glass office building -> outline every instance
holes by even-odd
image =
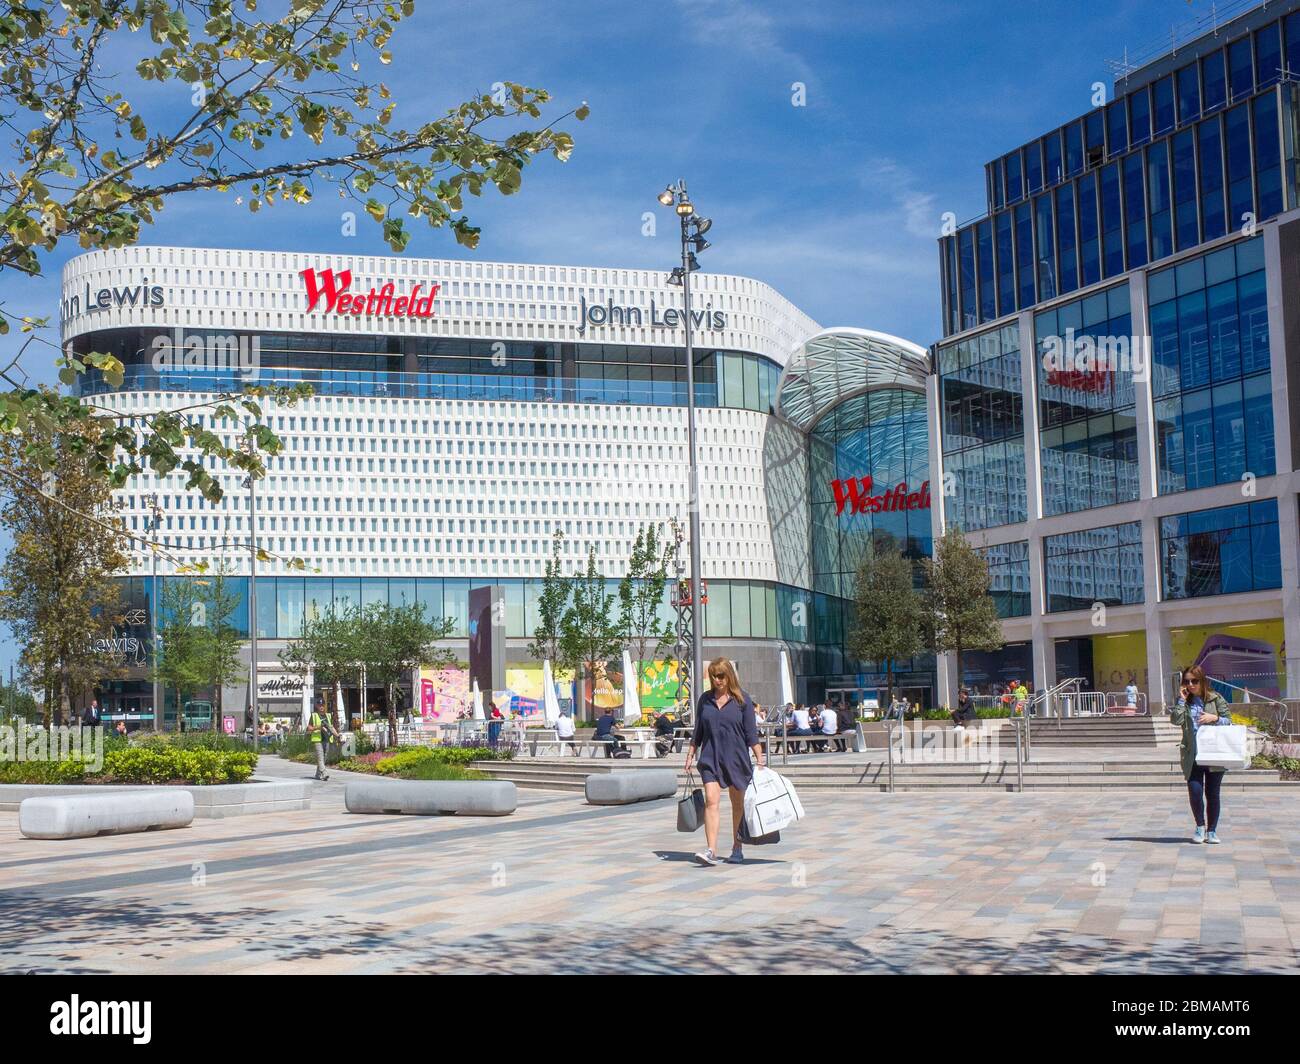
[[[959,526],[986,555],[1008,645],[1006,669],[982,658],[963,680],[974,683],[1024,666],[1026,647],[1036,689],[1076,675],[1095,690],[1116,690],[1135,680],[1156,708],[1168,702],[1173,671],[1198,662],[1224,680],[1223,691],[1240,699],[1245,689],[1300,695],[1296,469],[1300,414],[1289,385],[1300,365],[1300,2],[1261,5],[1118,80],[1106,103],[991,161],[985,168],[987,215],[939,241],[944,339],[935,345],[931,402],[948,493],[938,496],[941,524]],[[959,679],[940,665],[941,687]]]

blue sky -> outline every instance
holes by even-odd
[[[653,197],[668,181],[685,176],[699,211],[715,219],[703,268],[767,281],[821,323],[880,329],[928,346],[940,334],[936,241],[944,211],[964,220],[984,212],[984,162],[1088,110],[1094,81],[1112,82],[1108,59],[1158,46],[1172,27],[1209,12],[1204,0],[1028,0],[1018,3],[951,0],[790,3],[698,0],[640,5],[586,2],[456,4],[417,0],[417,14],[397,27],[393,65],[381,70],[399,103],[395,119],[410,125],[504,79],[547,88],[560,110],[588,102],[590,119],[566,124],[578,141],[571,161],[539,160],[513,198],[491,194],[468,206],[483,235],[477,252],[466,252],[444,231],[416,230],[407,254],[512,261],[670,268],[675,253],[672,227],[661,223],[658,237],[642,236],[642,212],[660,211]],[[341,200],[322,188],[314,204],[249,214],[230,194],[205,194],[172,201],[144,238],[147,243],[386,254],[376,228],[362,222],[355,238],[340,235]],[[43,279],[2,278],[0,297],[12,312],[56,314],[60,266],[79,249],[71,246],[47,257]],[[22,360],[31,379],[53,381],[50,348]],[[119,55],[122,92],[137,86],[126,52]],[[791,105],[795,82],[806,85],[806,106]],[[6,668],[14,653],[8,641],[0,649],[0,667]],[[0,337],[7,363],[18,341]]]

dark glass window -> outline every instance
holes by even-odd
[[[1023,443],[1023,392],[1018,326],[1014,323],[939,348],[937,360],[942,411],[941,436],[945,471],[951,478],[952,490],[944,502],[949,521],[967,531],[1026,520],[1026,488]]]
[[[1199,144],[1199,164],[1201,203],[1201,217],[1204,239],[1208,241],[1225,235],[1227,230],[1226,213],[1224,198],[1222,139],[1219,118],[1215,117],[1202,122],[1197,128]]]
[[[1103,273],[1106,278],[1124,273],[1123,222],[1120,187],[1120,162],[1107,165],[1101,172],[1100,191],[1103,243]]]
[[[1120,285],[1034,315],[1039,366],[1039,406],[1043,508],[1046,515],[1078,511],[1138,498],[1138,478],[1132,326],[1127,285]]]
[[[1038,140],[1024,147],[1026,183],[1026,194],[1031,195],[1043,189],[1043,178],[1041,144]]]
[[[1149,217],[1151,240],[1150,257],[1153,262],[1173,253],[1173,245],[1170,203],[1169,142],[1162,142],[1147,148]]]
[[[1148,284],[1153,361],[1152,388],[1155,401],[1158,492],[1165,494],[1238,481],[1246,473],[1271,476],[1276,466],[1271,398],[1268,326],[1261,239],[1256,237],[1150,274]]]
[[[947,299],[947,333],[951,334],[960,331],[960,311],[957,290],[956,236],[944,237],[944,253]]]
[[[1277,98],[1274,91],[1258,96],[1254,101],[1256,178],[1259,196],[1259,216],[1261,220],[1270,218],[1281,212],[1283,207],[1281,152],[1278,124]]]
[[[1288,80],[1295,80],[1300,79],[1300,10],[1287,16],[1284,21],[1286,56],[1286,64],[1289,74]]]
[[[1238,102],[1254,92],[1253,63],[1250,38],[1244,37],[1228,45],[1229,84],[1232,102]]]
[[[1282,56],[1280,33],[1280,24],[1275,22],[1259,30],[1255,35],[1256,55],[1256,85],[1261,88],[1279,81]]]
[[[1203,111],[1207,113],[1226,104],[1226,79],[1224,50],[1219,49],[1201,59],[1203,86]]]
[[[1052,200],[1050,195],[1039,196],[1034,202],[1035,210],[1035,231],[1037,258],[1038,299],[1041,301],[1054,298],[1058,293],[1055,265],[1055,255],[1053,233]]]
[[[1153,136],[1159,136],[1173,130],[1175,122],[1175,110],[1173,76],[1169,75],[1155,82],[1154,89],[1154,115],[1155,119],[1153,132]]]
[[[1004,168],[1006,177],[1007,203],[1013,203],[1023,198],[1024,193],[1022,182],[1022,166],[1019,152],[1013,152],[1004,158]]]
[[[1064,178],[1061,136],[1060,132],[1054,132],[1044,138],[1045,168],[1045,187],[1049,187],[1061,181]]]
[[[1105,125],[1104,116],[1100,109],[1094,109],[1084,118],[1085,136],[1086,163],[1088,170],[1101,165],[1105,156]]]
[[[1178,121],[1180,125],[1187,125],[1199,118],[1201,109],[1200,104],[1199,71],[1197,63],[1192,63],[1178,72],[1177,79],[1178,105]]]
[[[1035,274],[1032,217],[1031,206],[1027,203],[1023,203],[1014,209],[1017,274],[1017,295],[1019,308],[1023,309],[1033,305],[1036,301],[1035,292]]]
[[[1147,88],[1143,87],[1129,96],[1129,117],[1130,146],[1138,146],[1150,139],[1151,131],[1150,101]]]
[[[1124,153],[1128,148],[1128,134],[1125,102],[1122,98],[1107,105],[1107,120],[1109,147],[1109,153],[1111,157]]]
[[[1002,164],[1000,159],[993,161],[990,165],[990,179],[992,187],[992,209],[997,210],[1004,206],[1004,194],[1002,176]]]
[[[1016,311],[1015,294],[1015,276],[1013,246],[1012,215],[1010,211],[1004,211],[995,217],[997,264],[997,282],[998,316],[1005,315]]]
[[[1114,605],[1144,602],[1141,527],[1139,521],[1044,538],[1044,567],[1049,612],[1089,609],[1098,602]]]
[[[1160,524],[1163,591],[1167,599],[1178,599],[1277,588],[1281,586],[1280,551],[1277,499],[1266,499],[1258,502],[1204,511],[1185,513],[1162,518]]]
[[[996,317],[995,282],[993,263],[992,228],[990,221],[986,220],[977,224],[976,233],[979,279],[979,311],[981,321],[990,320]]]
[[[1075,121],[1065,127],[1064,135],[1065,139],[1065,168],[1066,176],[1073,176],[1079,173],[1083,168],[1083,147],[1081,122]]]
[[[1059,294],[1065,294],[1078,288],[1078,270],[1076,252],[1076,228],[1073,185],[1067,182],[1056,190],[1057,244],[1059,256]]]
[[[1097,206],[1097,174],[1089,172],[1080,178],[1078,184],[1078,207],[1081,271],[1080,284],[1086,287],[1101,280],[1101,258]]]
[[[972,327],[978,323],[978,316],[976,298],[976,288],[974,232],[972,227],[958,233],[959,245],[959,270],[963,329]]]
[[[1029,574],[1029,547],[1027,541],[1014,541],[977,550],[987,560],[989,575],[989,592],[995,603],[999,617],[1005,618],[1031,615],[1031,604]]]
[[[1123,174],[1126,232],[1127,268],[1132,269],[1145,265],[1148,260],[1146,233],[1146,212],[1143,175],[1144,167],[1142,153],[1135,153],[1123,159]]]
[[[1175,237],[1178,250],[1190,249],[1199,242],[1198,212],[1196,180],[1195,130],[1188,129],[1179,132],[1173,139],[1173,196],[1175,215]]]
[[[1253,184],[1249,114],[1247,105],[1240,105],[1228,111],[1225,116],[1229,211],[1228,226],[1229,230],[1243,225],[1254,211]]]

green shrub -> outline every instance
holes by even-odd
[[[85,777],[85,766],[82,761],[74,759],[59,761],[10,761],[0,762],[0,783],[25,784],[74,784],[81,783]]]
[[[257,755],[249,751],[225,751],[200,748],[186,750],[153,745],[148,747],[140,746],[105,754],[103,776],[115,782],[157,784],[179,781],[202,785],[242,782],[251,776],[257,765]]]
[[[1267,754],[1256,754],[1252,760],[1252,767],[1278,769],[1283,780],[1300,780],[1300,758],[1284,757]]]
[[[417,780],[473,780],[490,778],[484,773],[455,764],[450,764],[424,758],[403,774],[403,778]]]

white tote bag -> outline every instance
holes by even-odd
[[[1199,728],[1196,733],[1196,763],[1202,766],[1229,769],[1245,769],[1250,767],[1251,761],[1248,749],[1248,728],[1242,725],[1207,725]]]
[[[744,816],[749,833],[756,837],[782,830],[795,821],[803,817],[804,811],[793,788],[785,778],[769,768],[757,768],[744,794]]]

